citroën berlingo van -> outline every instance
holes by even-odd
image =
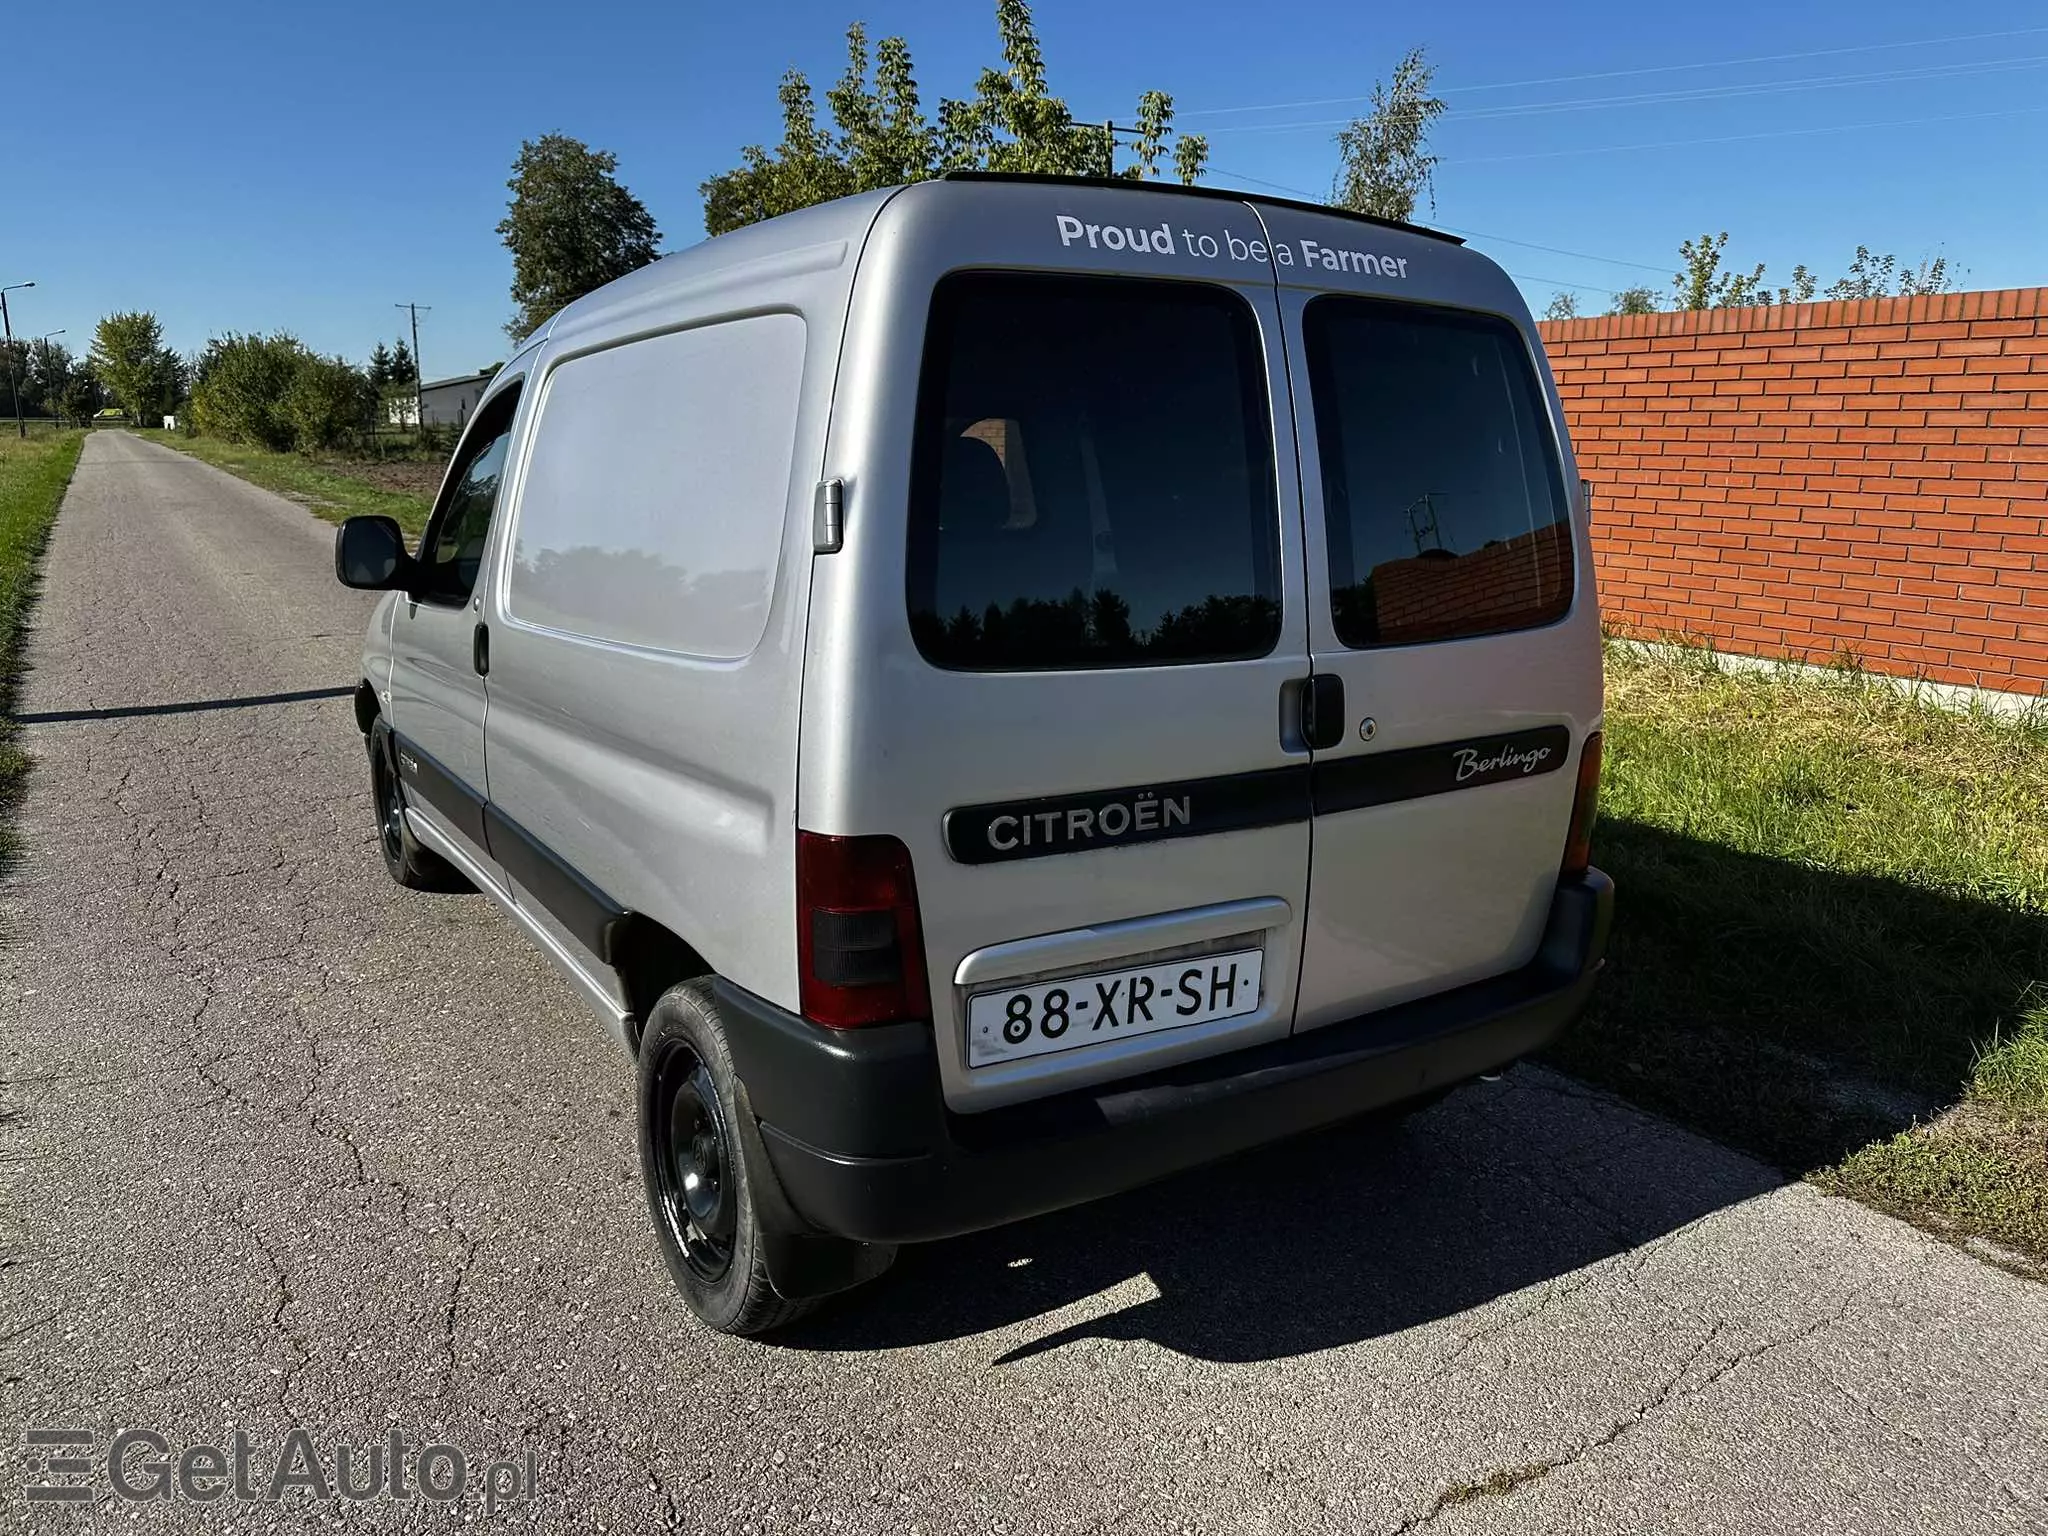
[[[388,520],[352,518],[336,538],[340,579],[379,590],[358,693],[386,865],[407,886],[475,885],[525,928],[638,1062],[641,1163],[660,1247],[689,1304],[714,1329],[757,1333],[881,1271],[899,1244],[954,1235],[1080,1202],[1305,1129],[1418,1102],[1544,1045],[1582,1009],[1604,949],[1612,885],[1587,863],[1600,760],[1602,669],[1585,501],[1535,328],[1510,278],[1448,235],[1273,198],[1149,184],[970,175],[854,197],[750,227],[661,260],[564,308],[501,369],[467,425],[417,551]]]

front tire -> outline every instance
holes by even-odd
[[[459,892],[473,889],[469,881],[450,863],[418,841],[406,820],[404,790],[396,768],[390,730],[379,722],[367,738],[380,851],[389,876],[406,889],[439,892]]]
[[[701,979],[673,986],[650,1011],[639,1054],[639,1150],[645,1190],[663,1260],[692,1311],[713,1331],[745,1337],[786,1325],[811,1309],[812,1301],[781,1298],[771,1284],[751,1150],[754,1144],[711,986]]]

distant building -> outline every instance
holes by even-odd
[[[491,368],[475,374],[425,382],[420,388],[419,399],[427,425],[461,427],[471,414],[497,369]],[[391,398],[387,403],[387,418],[390,425],[415,426],[415,400],[410,393]]]

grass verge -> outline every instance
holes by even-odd
[[[1606,775],[1595,857],[1620,887],[1609,969],[1586,1020],[1551,1052],[1557,1064],[1846,1194],[1955,1238],[1982,1237],[2048,1262],[2048,716],[2018,722],[1939,708],[1855,673],[1823,678],[1722,671],[1703,655],[1644,655],[1619,646],[1609,653]]]
[[[10,867],[16,852],[12,818],[28,769],[28,757],[20,748],[12,711],[21,669],[21,650],[39,579],[38,562],[83,445],[83,432],[39,434],[24,441],[11,435],[0,436],[0,871]]]
[[[395,488],[393,470],[374,461],[314,458],[145,428],[135,435],[168,446],[300,503],[322,519],[337,523],[349,516],[374,514],[395,517],[410,538],[422,532],[432,500],[432,485],[425,490]],[[439,465],[426,466],[425,475],[438,481]],[[425,482],[419,473],[403,477],[417,485]]]

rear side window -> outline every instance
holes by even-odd
[[[794,314],[772,312],[649,338],[570,359],[552,370],[542,398],[518,504],[508,610],[525,622],[592,639],[708,658],[735,659],[750,654],[765,630],[786,521],[805,348],[805,323]]]
[[[908,564],[908,602],[915,643],[931,663],[955,669],[1020,670],[1197,662],[1263,656],[1275,648],[1280,632],[1277,512],[1267,398],[1257,325],[1247,304],[1223,289],[1164,282],[975,273],[947,278],[934,295],[920,394]]]
[[[1503,319],[1350,297],[1323,297],[1309,305],[1304,324],[1323,481],[1334,628],[1346,647],[1365,648],[1476,636],[1535,627],[1560,619],[1571,607],[1573,585],[1571,534],[1559,460],[1521,333]]]

